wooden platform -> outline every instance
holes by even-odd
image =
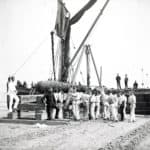
[[[45,120],[47,117],[45,109],[45,105],[41,98],[42,98],[43,95],[21,95],[20,98],[20,103],[18,107],[19,111],[18,109],[18,118],[21,119],[23,114],[26,113],[27,116],[28,112],[32,112],[35,114],[31,116],[33,116],[32,120],[33,119],[40,120]],[[25,117],[28,118],[28,116]],[[30,114],[32,113],[28,113]]]

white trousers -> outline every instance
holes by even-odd
[[[58,117],[58,119],[63,119],[63,108],[62,104],[59,108]]]
[[[90,107],[90,113],[91,119],[95,119],[96,118],[95,113],[95,102],[91,102]]]
[[[123,110],[124,118],[125,120],[127,118],[126,111],[126,105]]]
[[[12,112],[12,108],[13,100],[15,99],[14,109],[16,109],[18,106],[19,101],[19,97],[14,93],[10,93],[9,96],[10,96],[9,107],[9,112]]]
[[[130,107],[130,120],[131,122],[136,120],[135,117],[135,105],[134,105]]]
[[[55,119],[56,113],[56,109],[54,108],[52,108],[52,111],[50,115],[51,115],[51,119]]]
[[[110,110],[109,112],[110,108],[109,110],[109,105],[105,105],[104,103],[104,119],[110,119]]]
[[[111,104],[110,107],[112,115],[112,119],[115,121],[117,121],[118,120],[117,115],[117,110],[115,104]]]
[[[100,115],[100,103],[98,102],[95,103],[96,110],[95,114],[95,118],[98,119]]]
[[[72,108],[73,114],[75,119],[78,120],[80,119],[80,115],[79,104],[77,101],[73,101]]]

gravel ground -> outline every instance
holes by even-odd
[[[150,134],[150,121],[147,122],[135,129],[129,132],[123,136],[120,136],[114,140],[110,141],[112,142],[107,143],[105,147],[98,149],[101,150],[121,150],[119,149],[124,150],[141,150],[142,149],[143,150],[143,146],[144,147],[148,146],[148,141],[150,141],[148,138]],[[139,144],[140,146],[141,149],[140,149],[139,148]],[[146,137],[146,141],[145,139]]]
[[[150,134],[135,148],[135,150],[150,150]]]
[[[135,123],[128,123],[128,121],[122,122],[117,122],[117,123],[100,120],[92,121],[83,121],[77,122],[71,121],[68,125],[64,125],[50,126],[35,124],[37,125],[30,125],[12,124],[8,124],[0,123],[0,149],[5,150],[18,150],[22,149],[35,150],[33,149],[39,150],[43,149],[50,150],[75,150],[77,149],[84,150],[111,149],[120,149],[124,147],[132,148],[134,147],[130,145],[134,145],[132,141],[138,141],[138,139],[142,139],[146,136],[146,132],[149,132],[150,124],[150,118],[147,118],[139,116]],[[130,139],[136,139],[134,140],[128,140]]]

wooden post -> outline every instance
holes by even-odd
[[[53,68],[54,80],[56,80],[55,66],[54,53],[54,32],[52,30],[51,34],[51,38],[52,48],[52,60]]]
[[[98,73],[96,65],[94,58],[94,57],[91,50],[90,46],[89,44],[89,49],[93,63],[97,77],[99,85],[101,88],[101,83]]]
[[[100,84],[101,86],[99,87],[102,87],[102,66],[100,66]]]
[[[90,52],[89,53],[88,45],[86,45],[86,52],[85,50],[86,55],[86,59],[87,71],[87,87],[90,87],[90,60],[89,56]]]

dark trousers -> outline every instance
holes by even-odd
[[[126,81],[125,83],[125,87],[127,90],[128,86],[128,83]]]
[[[117,89],[121,89],[121,87],[120,82],[117,82]]]
[[[53,107],[52,107],[48,105],[47,105],[46,109],[47,113],[47,119],[50,120],[52,119],[52,111]]]
[[[124,107],[122,106],[120,106],[120,109],[121,121],[125,120],[124,119],[124,115],[123,111]]]
[[[56,114],[55,118],[58,119],[59,110],[61,109],[57,108],[56,109]]]

